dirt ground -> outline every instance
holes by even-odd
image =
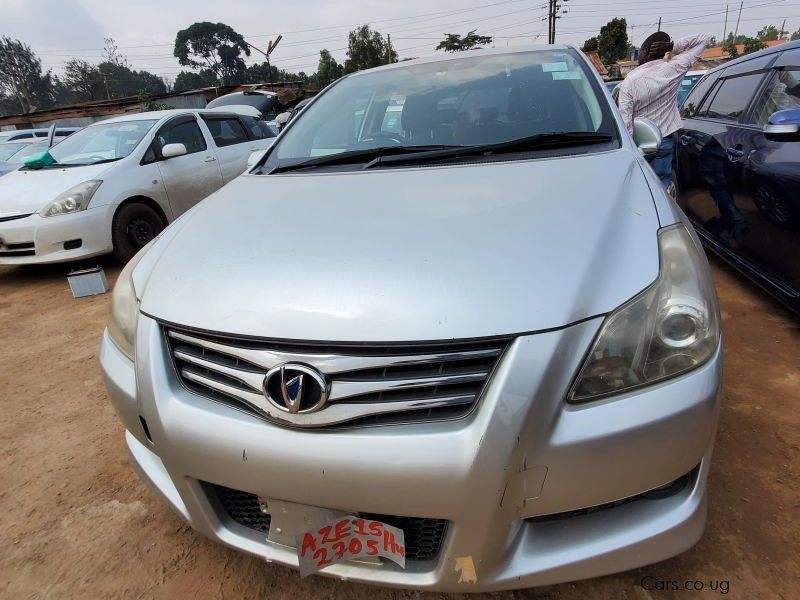
[[[296,572],[215,545],[187,527],[145,489],[127,463],[121,427],[105,394],[95,354],[106,319],[110,295],[73,300],[61,267],[29,269],[0,267],[0,453],[0,598],[258,598],[302,600],[308,598],[450,598],[446,595],[388,590],[318,577],[300,580]],[[800,497],[797,492],[798,448],[800,444],[800,322],[724,265],[713,265],[722,305],[725,341],[725,369],[721,419],[711,473],[709,523],[702,541],[685,554],[655,565],[610,576],[551,587],[484,596],[490,598],[671,598],[727,596],[733,598],[800,598]],[[717,591],[663,591],[655,581],[698,582]],[[113,281],[120,267],[108,262],[105,269]]]

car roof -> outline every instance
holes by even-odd
[[[708,71],[708,73],[715,73],[725,69],[756,58],[779,53],[789,50],[800,48],[800,40],[797,40],[774,46],[755,52],[747,54],[735,59],[722,64]]]
[[[376,71],[389,70],[400,68],[411,65],[450,61],[455,60],[474,57],[509,54],[524,53],[534,51],[561,50],[572,50],[576,48],[572,45],[546,44],[537,44],[535,45],[525,45],[509,47],[477,49],[466,52],[456,52],[445,54],[438,54],[390,64],[352,73],[347,77],[356,77],[366,73],[371,73]]]
[[[205,114],[218,116],[224,112],[245,116],[249,116],[247,113],[236,111],[237,105],[224,106],[225,111],[214,109],[172,109],[131,113],[117,116],[92,124],[124,122],[144,120],[159,120],[174,116],[194,114],[199,115]]]

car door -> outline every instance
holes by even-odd
[[[156,134],[151,148],[145,156],[143,162],[150,160],[157,161],[173,215],[177,217],[223,185],[223,180],[218,161],[213,149],[202,132],[194,115],[189,114],[177,117],[164,124]],[[166,144],[181,143],[186,147],[187,152],[183,155],[165,159],[160,151]]]
[[[743,158],[738,162],[742,177],[737,202],[744,215],[747,231],[740,241],[742,255],[766,276],[777,278],[784,294],[800,299],[800,142],[769,139],[764,135],[764,127],[774,113],[783,110],[800,108],[800,49],[782,54],[769,74],[767,80],[746,119],[747,135],[742,138]]]
[[[744,233],[744,220],[735,198],[742,192],[743,177],[741,168],[746,159],[745,145],[748,132],[741,122],[766,75],[764,71],[728,73],[727,68],[712,85],[696,109],[684,110],[687,117],[678,133],[677,161],[679,192],[678,202],[699,228],[723,246],[735,245]]]
[[[210,114],[203,114],[202,118],[211,135],[220,164],[223,181],[227,183],[244,172],[248,158],[252,152],[267,148],[269,144],[265,139],[253,139],[238,116],[223,114],[218,115]]]

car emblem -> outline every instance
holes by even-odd
[[[264,380],[264,392],[268,401],[277,408],[291,414],[302,414],[315,412],[323,408],[327,401],[330,387],[324,375],[312,367],[297,363],[286,363],[275,367],[268,371]]]

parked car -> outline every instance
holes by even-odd
[[[700,538],[705,522],[706,482],[717,419],[721,361],[719,314],[715,292],[702,246],[641,155],[656,152],[662,138],[653,123],[639,119],[632,138],[611,106],[596,72],[576,47],[553,46],[534,49],[493,49],[403,62],[348,75],[326,89],[293,120],[254,167],[185,215],[133,259],[120,274],[99,355],[107,389],[124,426],[131,461],[145,482],[187,522],[213,540],[280,564],[324,567],[323,574],[358,581],[444,591],[486,591],[540,585],[638,567],[683,552]],[[325,547],[324,524],[334,518],[350,536],[365,521],[378,522],[366,541]],[[404,556],[404,567],[372,555],[391,551]],[[326,564],[364,550],[367,561]],[[404,541],[384,534],[391,526],[403,531]],[[401,105],[399,132],[392,120]]]
[[[215,111],[195,110],[167,110],[120,116],[91,125],[50,149],[54,163],[37,168],[25,166],[3,177],[0,183],[0,264],[32,264],[70,261],[113,252],[121,261],[126,261],[151,240],[170,222],[205,197],[242,173],[251,153],[266,149],[272,140],[265,125],[253,117]]]
[[[29,158],[48,150],[49,146],[48,141],[36,138],[7,142],[0,145],[0,176],[4,175],[21,167],[24,161]],[[55,138],[59,140],[64,138]]]
[[[800,41],[748,55],[710,71],[688,96],[683,105],[684,127],[679,131],[675,165],[679,203],[692,220],[706,245],[796,312],[800,311],[800,154]]]
[[[276,93],[262,90],[248,90],[223,95],[213,99],[206,106],[207,109],[245,105],[251,106],[258,110],[262,119],[272,118],[278,111],[280,104]]]
[[[0,144],[11,141],[24,140],[31,140],[34,138],[47,138],[49,132],[49,128],[36,128],[38,129],[5,130],[0,132]],[[60,127],[55,130],[55,137],[66,137],[81,129],[77,127]]]
[[[694,87],[709,70],[704,69],[702,70],[695,70],[687,72],[683,79],[682,79],[677,92],[677,101],[679,106],[682,105],[685,99]]]

